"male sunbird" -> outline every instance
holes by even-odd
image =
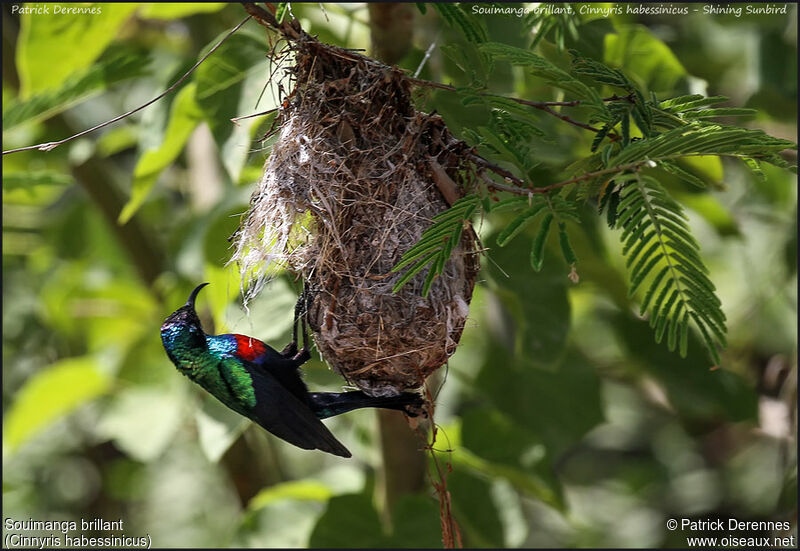
[[[193,290],[186,303],[167,318],[161,328],[162,341],[168,356],[180,372],[202,387],[231,409],[257,423],[274,435],[302,449],[318,449],[341,457],[351,457],[349,450],[339,442],[320,420],[360,408],[373,407],[410,411],[421,406],[422,400],[418,394],[407,392],[394,397],[371,397],[360,391],[337,393],[310,393],[299,373],[299,368],[309,357],[304,323],[304,348],[298,352],[296,327],[300,302],[295,313],[294,340],[279,352],[257,339],[239,334],[206,335],[195,310],[195,302],[199,291],[208,283],[203,283]]]

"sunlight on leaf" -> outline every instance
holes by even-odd
[[[106,3],[99,5],[63,3],[50,5],[49,13],[41,14],[24,13],[20,18],[20,32],[16,57],[21,89],[21,97],[27,99],[34,93],[58,87],[71,75],[90,66],[116,37],[117,31],[139,5],[131,3]],[[58,10],[72,9],[96,11],[74,16],[68,16]]]
[[[154,386],[138,386],[124,390],[118,394],[104,415],[97,429],[98,433],[107,438],[113,439],[117,447],[133,458],[139,461],[150,461],[160,456],[170,444],[179,425],[182,401],[178,392],[174,389]]]
[[[605,61],[641,78],[650,90],[657,92],[671,91],[678,80],[686,75],[686,70],[668,47],[645,27],[640,25],[621,27],[618,32],[605,35]]]
[[[243,432],[251,421],[228,408],[215,399],[203,399],[201,408],[196,408],[195,415],[200,445],[208,460],[212,462],[217,462]]]
[[[6,445],[9,451],[13,451],[30,438],[51,423],[66,416],[79,406],[103,394],[109,389],[110,379],[99,371],[94,358],[86,356],[62,360],[34,374],[19,391],[5,417],[4,428],[4,449]]]
[[[177,19],[200,13],[213,13],[219,11],[225,7],[226,3],[215,3],[211,2],[205,3],[194,2],[190,3],[159,3],[144,4],[140,10],[139,15],[144,18],[168,20],[173,19]]]
[[[297,481],[291,481],[278,484],[265,488],[252,498],[248,505],[248,509],[255,510],[265,507],[274,502],[285,499],[307,500],[324,502],[331,498],[333,494],[330,488],[321,482],[310,480],[301,480]]]
[[[162,143],[158,148],[146,151],[140,158],[134,171],[134,177],[131,190],[131,197],[119,215],[119,222],[123,224],[132,217],[144,202],[163,170],[174,161],[181,152],[190,135],[199,122],[201,116],[194,98],[195,94],[195,84],[189,84],[180,91],[174,101],[169,122]]]

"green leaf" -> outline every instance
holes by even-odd
[[[156,459],[169,447],[179,426],[182,406],[182,395],[178,393],[174,387],[146,386],[132,386],[117,393],[104,413],[97,428],[98,434],[113,441],[117,447],[136,460],[144,462]]]
[[[577,257],[571,244],[566,229],[566,224],[563,222],[559,222],[559,242],[562,253],[567,264],[571,266],[577,263]]]
[[[110,379],[99,370],[95,358],[84,356],[59,361],[37,372],[28,379],[19,391],[4,416],[4,446],[11,452],[53,422],[68,415],[79,406],[94,399],[103,394],[110,388]]]
[[[184,18],[188,16],[200,13],[214,13],[219,11],[227,5],[226,3],[204,2],[185,2],[179,3],[160,2],[156,3],[149,3],[143,4],[139,12],[139,16],[146,19],[153,19],[168,20]]]
[[[90,5],[79,3],[62,3],[47,5],[47,13],[23,13],[20,18],[20,31],[16,55],[17,69],[20,80],[20,94],[23,100],[29,99],[38,92],[59,88],[72,75],[89,68],[115,38],[119,29],[139,5],[131,3],[115,3]],[[85,12],[73,14],[63,11],[72,9]]]
[[[703,189],[707,188],[707,185],[705,181],[680,167],[676,162],[665,160],[659,163],[659,168],[677,176],[682,180],[696,187]]]
[[[542,267],[544,255],[544,248],[545,244],[553,218],[553,214],[548,213],[542,221],[531,248],[530,259],[531,265],[535,271],[540,271]]]
[[[289,2],[282,2],[278,4],[276,12],[276,18],[278,23],[282,23],[285,17],[289,12],[290,6]]]
[[[315,548],[372,548],[382,547],[386,541],[382,532],[380,520],[370,498],[363,494],[351,494],[338,496],[331,498],[325,512],[319,519],[310,537],[308,546]]]
[[[107,131],[100,136],[96,143],[96,151],[99,157],[109,157],[126,150],[136,148],[139,143],[140,125],[121,125]]]
[[[508,60],[511,64],[527,67],[536,76],[545,80],[550,84],[562,89],[569,94],[572,99],[579,99],[599,113],[606,114],[606,109],[597,92],[587,86],[571,75],[551,63],[544,58],[526,50],[500,43],[484,43],[479,46],[480,50],[494,57]]]
[[[239,31],[225,42],[194,73],[193,81],[196,85],[195,98],[220,150],[220,157],[225,168],[232,181],[237,182],[252,144],[251,129],[259,122],[258,118],[244,119],[235,124],[230,120],[235,117],[278,105],[269,87],[260,102],[259,99],[265,86],[265,80],[268,73],[266,54],[268,48],[262,37]],[[201,53],[201,57],[228,32],[214,39]]]
[[[412,248],[405,252],[396,265],[392,268],[391,272],[397,272],[407,267],[412,266],[394,284],[392,293],[395,293],[418,274],[430,263],[431,266],[423,284],[422,295],[426,296],[436,276],[442,272],[445,263],[449,258],[459,241],[465,224],[481,204],[481,199],[476,195],[469,195],[458,200],[447,210],[433,217],[434,224],[425,230],[419,240]]]
[[[453,511],[463,534],[466,538],[465,546],[499,549],[505,547],[503,525],[500,520],[500,513],[491,493],[491,484],[488,480],[464,469],[459,468],[450,473],[447,479],[448,491],[450,492]]]
[[[590,151],[595,152],[604,138],[605,138],[612,129],[612,125],[606,123],[595,136],[592,142],[591,146]]]
[[[628,146],[630,142],[630,116],[624,116],[621,120],[621,131],[623,140],[622,141],[622,147],[624,148]]]
[[[523,204],[527,204],[529,201],[528,197],[522,196],[515,196],[503,199],[495,203],[490,203],[490,208],[485,210],[496,213],[519,209]]]
[[[581,56],[579,52],[571,49],[570,53],[573,57],[573,62],[572,66],[573,72],[581,76],[591,79],[600,84],[605,84],[625,89],[632,92],[634,86],[623,72],[617,69],[612,68],[590,58]]]
[[[584,358],[569,350],[552,370],[532,368],[530,361],[499,346],[492,346],[474,386],[490,399],[493,406],[503,414],[516,428],[511,432],[505,429],[501,434],[518,434],[520,429],[530,434],[519,444],[508,443],[502,448],[513,454],[521,453],[512,459],[527,470],[545,477],[552,476],[552,464],[560,455],[580,441],[586,433],[604,420],[601,398],[600,380],[595,369]],[[469,441],[465,433],[464,443]],[[473,445],[479,445],[472,439]],[[577,409],[574,404],[581,404]],[[488,446],[481,446],[482,451]]]
[[[548,367],[560,357],[563,352],[571,322],[570,306],[567,297],[567,286],[570,282],[565,275],[569,269],[556,257],[538,272],[533,272],[521,261],[532,248],[532,239],[525,233],[505,247],[493,249],[487,266],[493,282],[497,285],[497,295],[513,317],[515,329],[515,350],[541,367]],[[496,234],[488,237],[488,243],[496,238]]]
[[[486,42],[488,39],[488,32],[482,19],[469,14],[461,5],[435,2],[431,5],[447,23],[451,26],[459,28],[466,39],[471,42],[476,43]]]
[[[679,80],[687,75],[685,69],[669,47],[660,40],[646,27],[642,25],[625,25],[617,27],[617,33],[605,35],[605,63],[618,67],[627,74],[635,75],[640,78],[649,90],[657,92],[671,92]]]
[[[404,495],[394,503],[392,509],[392,534],[382,546],[396,549],[405,548],[430,549],[442,546],[442,538],[439,503],[434,497],[427,495]]]
[[[742,157],[762,157],[788,149],[796,149],[797,145],[790,141],[772,137],[762,131],[703,123],[695,123],[670,130],[657,136],[633,142],[610,160],[611,166],[627,164],[635,161],[646,160],[658,161],[666,159],[674,159],[687,156],[708,155],[728,155]]]
[[[671,108],[676,107],[698,100],[702,100],[705,97],[701,94],[690,94],[675,97],[659,102],[659,108],[664,109],[671,110]],[[706,99],[712,99],[710,98],[705,98]],[[725,98],[726,100],[730,98]]]
[[[711,118],[729,116],[751,116],[756,114],[758,110],[746,108],[717,108],[715,109],[708,109],[696,110],[685,112],[682,116],[687,120],[707,118]]]
[[[537,457],[532,453],[527,457],[523,457],[530,449],[536,446],[543,446],[542,440],[529,430],[524,423],[519,423],[509,416],[493,407],[483,406],[468,409],[462,416],[461,438],[463,446],[478,456],[490,462],[512,466],[528,471],[535,472],[539,462],[544,460],[544,453]]]
[[[201,113],[195,101],[195,85],[191,83],[182,88],[178,93],[173,103],[169,121],[162,143],[156,148],[145,151],[139,159],[134,170],[130,199],[120,213],[119,222],[124,224],[132,217],[144,202],[155,184],[161,172],[175,160],[182,150],[189,137],[201,120]]]
[[[660,342],[666,331],[668,348],[673,351],[679,344],[678,332],[687,331],[681,324],[688,321],[687,314],[694,320],[698,329],[705,338],[709,354],[718,362],[717,345],[725,345],[725,319],[719,299],[714,295],[714,287],[706,275],[708,271],[700,257],[698,244],[689,231],[682,209],[653,178],[636,173],[636,182],[625,186],[616,225],[623,227],[622,237],[623,251],[629,271],[631,296],[644,284],[647,288],[640,312],[650,311],[650,325],[654,328],[656,342]],[[685,336],[680,338],[680,351],[686,352]],[[657,274],[650,279],[651,273]]]
[[[208,399],[204,397],[202,401],[202,407],[195,409],[195,416],[200,446],[208,460],[215,464],[242,434],[251,421],[235,412],[215,399]]]
[[[700,107],[722,103],[731,99],[725,96],[711,96],[707,97],[697,94],[681,96],[659,102],[659,107],[673,113],[679,113]]]
[[[321,482],[314,480],[293,480],[295,481],[282,482],[265,488],[259,491],[248,503],[248,509],[252,511],[264,508],[271,504],[284,499],[291,499],[305,501],[313,501],[326,502],[333,496],[333,492],[329,486]]]
[[[39,186],[54,186],[65,187],[74,183],[74,179],[70,175],[52,170],[40,170],[42,171],[22,172],[4,172],[2,179],[3,190],[9,191],[20,188],[29,189]]]
[[[57,87],[41,91],[24,100],[16,99],[4,106],[2,119],[3,131],[7,131],[23,123],[43,121],[65,110],[98,94],[115,84],[144,74],[144,68],[149,62],[149,57],[138,52],[122,51],[74,73]]]
[[[560,482],[553,476],[552,465],[553,459],[540,435],[529,428],[527,423],[518,423],[508,412],[496,407],[484,406],[467,410],[462,418],[462,435],[463,445],[454,456],[458,473],[462,465],[491,478],[504,478],[518,490],[558,509],[563,508],[563,496]],[[494,522],[491,518],[483,520],[483,531],[474,537],[480,543],[491,533]],[[454,503],[467,497],[457,496],[451,491]],[[481,546],[497,548],[503,545],[483,545]],[[497,534],[493,539],[502,539],[502,534]],[[510,373],[503,367],[505,376]],[[489,376],[482,372],[481,377]],[[468,516],[467,521],[473,520]]]
[[[546,207],[546,203],[541,200],[511,221],[500,233],[497,238],[497,244],[501,247],[506,246],[510,241],[527,227],[542,210]]]
[[[395,284],[393,288],[394,294],[423,269],[430,263],[436,261],[439,255],[439,249],[428,254],[420,260],[403,275]]]
[[[666,343],[658,344],[648,336],[647,326],[631,316],[622,313],[612,316],[610,325],[630,356],[637,361],[638,366],[662,385],[666,391],[669,402],[677,411],[681,418],[693,426],[699,426],[707,422],[717,422],[721,419],[731,422],[756,422],[758,414],[758,394],[746,378],[732,370],[724,369],[711,370],[708,360],[702,352],[703,348],[708,346],[696,332],[685,330],[686,313],[679,319],[681,335],[678,340],[685,339],[686,354],[679,356],[669,351]]]

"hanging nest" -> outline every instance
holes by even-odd
[[[391,290],[402,274],[390,272],[404,253],[415,245],[434,217],[476,184],[468,146],[452,137],[440,116],[419,112],[412,105],[409,80],[403,73],[353,52],[329,46],[303,33],[290,43],[294,84],[277,117],[278,134],[247,215],[236,235],[235,259],[249,287],[247,298],[252,298],[280,268],[301,274],[312,294],[308,319],[317,347],[328,364],[351,383],[372,396],[387,396],[418,387],[455,352],[465,323],[479,265],[477,238],[471,227],[463,230],[461,239],[426,297],[422,297],[425,269],[395,294]]]

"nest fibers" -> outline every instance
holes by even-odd
[[[408,80],[398,71],[357,54],[321,43],[306,35],[292,44],[296,54],[294,90],[278,117],[279,133],[246,217],[236,235],[235,259],[250,287],[247,298],[252,298],[278,269],[285,268],[302,275],[312,295],[307,319],[324,360],[347,380],[372,396],[387,396],[418,387],[454,353],[463,330],[479,264],[475,234],[469,227],[425,299],[421,296],[426,269],[395,294],[391,289],[402,274],[390,271],[432,223],[433,218],[473,185],[474,171],[466,160],[469,147],[452,137],[440,117],[417,112],[411,102]]]

